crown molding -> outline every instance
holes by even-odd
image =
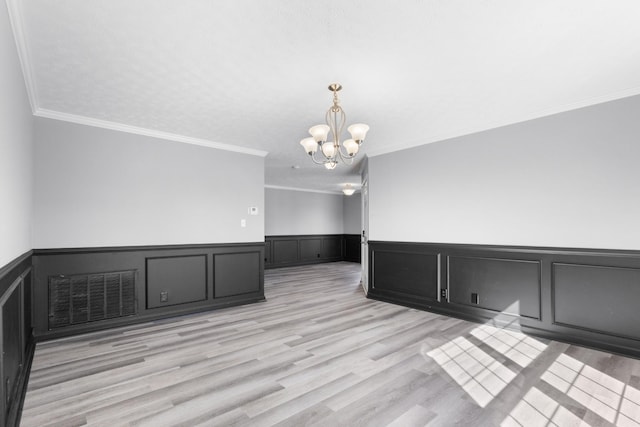
[[[228,151],[257,156],[266,157],[267,151],[249,148],[181,135],[144,128],[72,114],[40,108],[35,82],[30,51],[28,46],[22,10],[21,0],[6,0],[10,23],[12,27],[18,55],[22,70],[29,102],[34,116],[58,120],[107,129],[141,135]]]
[[[273,185],[269,185],[265,184],[264,186],[265,188],[281,190],[294,191],[305,192],[318,193],[334,195],[343,195],[342,191],[331,191],[321,190],[307,189],[294,187],[290,187]]]
[[[139,127],[103,120],[72,114],[65,113],[39,108],[34,113],[35,116],[63,121],[95,127],[151,137],[201,146],[256,156],[264,157],[269,153],[266,151],[254,149],[197,138]]]
[[[38,105],[38,99],[35,81],[33,74],[32,63],[29,49],[26,40],[25,28],[20,0],[6,0],[9,18],[13,32],[18,55],[22,70],[28,97],[32,112],[34,115]]]
[[[623,90],[566,104],[562,106],[536,111],[530,114],[525,118],[521,117],[513,117],[494,122],[486,125],[481,128],[460,128],[459,130],[430,136],[418,141],[411,141],[399,144],[390,144],[384,147],[375,149],[367,150],[367,157],[374,157],[424,145],[500,128],[543,118],[558,114],[567,113],[579,109],[597,106],[597,105],[622,99],[633,96],[640,95],[640,87],[634,87]]]

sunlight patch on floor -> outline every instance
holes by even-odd
[[[590,411],[608,422],[617,426],[628,427],[640,427],[640,391],[566,354],[560,354],[548,369],[541,376],[542,380],[560,392],[569,397],[572,402],[571,406],[578,405],[581,409]],[[509,415],[502,423],[501,427],[522,426],[588,426],[590,425],[554,399],[534,386],[514,408]]]
[[[526,367],[542,353],[546,349],[546,345],[528,336],[518,332],[498,328],[487,325],[483,325],[471,331],[471,334],[483,342],[510,359],[522,367]]]
[[[484,408],[516,377],[517,373],[507,367],[464,337],[458,337],[427,353],[428,356],[435,360],[456,383],[460,385],[479,406]],[[471,335],[477,338],[517,364],[523,368],[528,365],[546,349],[546,345],[521,333],[502,329],[487,325],[482,325],[471,331]]]
[[[463,337],[459,337],[431,351],[427,355],[434,359],[451,377],[458,384],[470,395],[479,406],[484,407],[509,384],[516,374],[485,352]]]
[[[640,402],[640,391],[608,375],[565,354],[561,354],[541,377],[544,381],[609,422],[619,425],[627,425],[640,426],[640,405],[636,402]]]
[[[507,418],[501,423],[501,427],[544,426],[570,427],[575,426],[581,426],[585,427],[590,426],[581,419],[547,395],[533,386],[516,406]]]

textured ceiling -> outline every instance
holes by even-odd
[[[362,151],[370,156],[640,93],[640,4],[637,0],[585,1],[442,0],[438,1],[326,0],[309,1],[289,0],[135,0],[9,0],[35,114],[84,121],[103,121],[222,144],[266,151],[266,183],[270,185],[336,191],[338,183],[358,182],[357,166],[329,171],[311,164],[298,143],[310,126],[321,123],[332,99],[327,84],[340,81],[344,88],[339,95],[349,123],[364,122],[372,127]]]

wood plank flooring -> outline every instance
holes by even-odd
[[[326,426],[573,426],[640,426],[640,360],[531,337],[522,334],[366,299],[360,286],[360,264],[334,263],[265,271],[265,302],[37,344],[22,417],[22,426]]]

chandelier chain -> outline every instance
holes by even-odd
[[[334,90],[333,93],[333,106],[331,110],[335,112],[336,112],[342,109],[341,108],[339,105],[339,101],[337,93],[337,90]]]

